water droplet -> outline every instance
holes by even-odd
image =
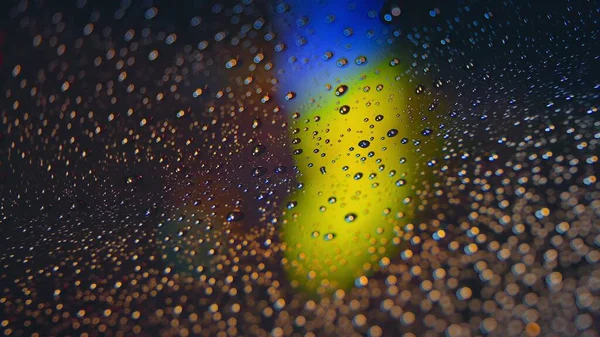
[[[367,58],[364,56],[360,56],[355,59],[355,63],[358,65],[363,65],[367,63]]]
[[[227,214],[226,220],[229,222],[235,222],[243,220],[245,215],[244,214],[244,213],[238,210],[236,210]]]
[[[261,144],[256,144],[252,150],[252,155],[255,156],[259,156],[261,155],[267,150],[266,146],[265,146]]]
[[[332,240],[337,236],[333,233],[329,233],[325,234],[323,238],[326,241],[330,241]]]
[[[289,100],[287,101],[294,99],[296,97],[296,93],[291,91],[290,91],[284,96],[285,100]]]
[[[339,59],[336,63],[337,66],[341,68],[346,66],[348,64],[348,60],[344,58],[340,58],[342,59]]]
[[[254,168],[252,172],[252,176],[254,177],[258,177],[262,176],[267,173],[268,170],[264,167],[259,167],[261,166]]]
[[[439,103],[436,99],[435,101],[430,104],[428,108],[429,111],[434,111],[437,107]]]
[[[356,220],[357,216],[355,213],[349,213],[345,215],[344,220],[349,223],[354,222]]]
[[[336,96],[341,96],[345,94],[348,90],[348,86],[344,85],[341,85],[336,88],[335,93]]]
[[[418,94],[422,94],[424,92],[425,88],[423,85],[418,85],[416,89],[415,88],[415,93]]]

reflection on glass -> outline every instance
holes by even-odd
[[[147,337],[151,336],[264,337],[367,336],[371,337],[564,336],[598,337],[600,239],[597,169],[598,163],[598,6],[593,1],[390,1],[386,0],[268,1],[71,0],[55,1],[8,0],[0,29],[0,205],[0,336]]]

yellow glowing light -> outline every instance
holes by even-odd
[[[415,91],[416,85],[398,81],[395,69],[385,61],[375,67],[356,68],[365,72],[349,71],[347,77],[318,87],[313,99],[294,109],[291,138],[298,167],[301,173],[299,180],[305,185],[290,196],[284,213],[282,238],[285,246],[286,269],[293,285],[311,291],[342,289],[352,285],[365,286],[369,273],[390,265],[390,257],[396,254],[405,240],[400,229],[412,221],[419,202],[420,193],[431,172],[427,165],[434,157],[436,146],[433,135],[423,135],[418,113],[410,108],[431,101]]]

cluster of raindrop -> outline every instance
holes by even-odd
[[[600,83],[593,76],[598,55],[593,43],[599,34],[593,3],[557,1],[545,7],[518,2],[436,3],[429,7],[375,1],[321,4],[313,9],[298,1],[183,2],[175,7],[166,1],[99,1],[43,2],[16,0],[1,36],[12,42],[0,53],[2,107],[0,113],[0,333],[5,336],[303,336],[501,336],[598,337],[600,308],[600,183],[597,178],[600,121],[597,117]],[[319,41],[315,36],[331,36],[335,39]]]

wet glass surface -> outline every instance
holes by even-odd
[[[600,82],[599,7],[596,1],[297,1],[180,1],[124,0],[12,1],[6,1],[0,34],[0,230],[0,334],[7,336],[295,336],[445,337],[494,336],[600,336],[600,192],[597,177],[600,124],[598,114]]]

